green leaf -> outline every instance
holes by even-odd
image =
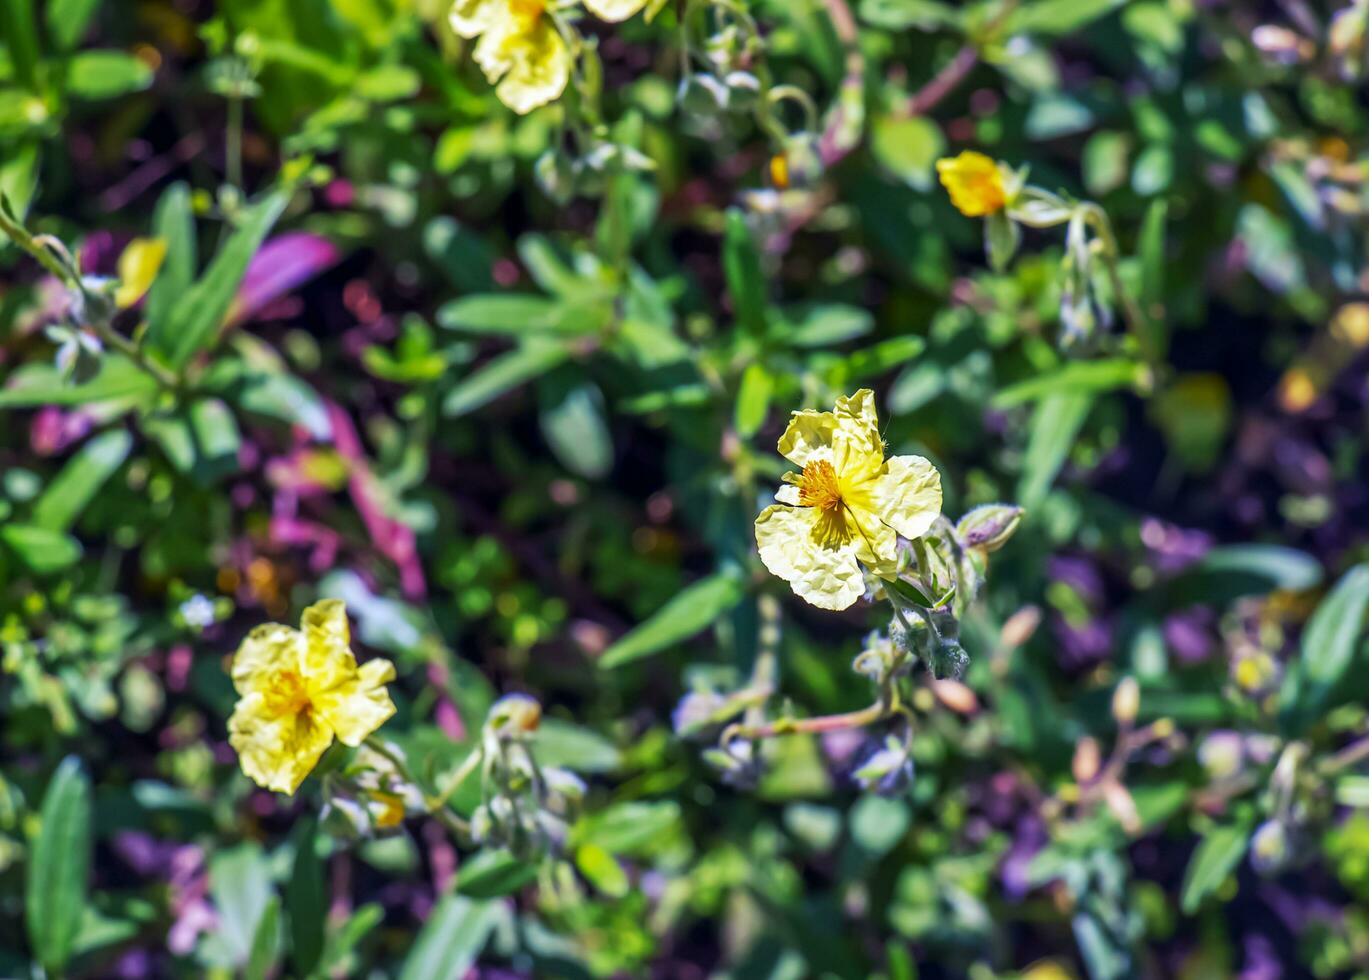
[[[741,210],[733,208],[727,212],[724,232],[722,261],[727,285],[736,319],[748,332],[758,336],[765,331],[767,322],[766,287],[759,251]]]
[[[455,887],[458,894],[477,899],[490,899],[502,897],[519,891],[536,879],[538,871],[537,865],[519,858],[506,850],[486,850],[465,861],[458,870]]]
[[[211,861],[209,868],[210,891],[218,916],[218,928],[215,934],[235,964],[245,964],[252,955],[259,926],[268,904],[273,898],[269,866],[259,844],[248,842],[218,852]]]
[[[521,337],[531,334],[559,334],[571,336],[598,331],[605,321],[605,310],[600,306],[587,307],[583,304],[569,304],[561,300],[530,294],[487,294],[466,297],[446,303],[437,312],[437,323],[445,328],[475,333]]]
[[[742,376],[734,412],[734,425],[739,435],[745,438],[752,437],[765,421],[774,389],[774,379],[766,368],[758,361],[754,361],[747,366]]]
[[[241,436],[236,420],[226,405],[220,399],[200,399],[191,404],[189,410],[189,425],[195,451],[194,473],[201,483],[208,485],[224,475],[237,471]]]
[[[91,824],[91,786],[78,758],[69,755],[58,767],[45,793],[39,816],[39,829],[29,857],[25,896],[25,921],[30,942],[38,960],[48,972],[56,974],[64,968],[72,952],[86,907],[88,878],[92,849]]]
[[[1299,657],[1286,675],[1280,697],[1280,725],[1288,737],[1300,737],[1334,700],[1333,693],[1345,678],[1364,637],[1366,612],[1369,612],[1369,564],[1359,564],[1345,574],[1312,614],[1303,633]]]
[[[92,438],[71,459],[58,475],[52,479],[33,508],[32,518],[34,525],[53,531],[64,532],[69,530],[80,514],[127,457],[132,445],[132,438],[127,431],[121,429],[107,432]]]
[[[10,145],[6,150],[4,158],[0,160],[0,199],[7,200],[11,207],[17,220],[22,221],[26,215],[37,185],[40,144],[36,141]],[[0,236],[0,255],[4,251],[8,240]]]
[[[532,741],[540,764],[566,768],[583,773],[601,773],[612,772],[622,764],[622,757],[617,747],[611,740],[585,727],[557,718],[544,718]]]
[[[14,77],[19,83],[35,93],[39,91],[36,71],[40,55],[32,0],[0,0],[0,38],[8,51]]]
[[[564,345],[546,341],[529,340],[521,346],[494,358],[458,383],[446,396],[443,403],[443,413],[449,417],[463,415],[487,404],[507,392],[553,369],[569,358],[569,352]]]
[[[605,417],[604,400],[599,388],[591,381],[572,387],[543,407],[539,414],[541,430],[559,461],[571,472],[587,479],[602,479],[612,470],[614,458],[612,436]]]
[[[1274,545],[1243,544],[1215,547],[1201,559],[1158,589],[1155,598],[1147,603],[1163,610],[1200,603],[1221,606],[1244,596],[1263,595],[1276,591],[1303,591],[1318,586],[1322,576],[1321,566],[1313,557],[1294,549]]]
[[[170,312],[167,331],[155,346],[167,355],[170,365],[179,370],[195,355],[213,345],[225,320],[236,292],[251,260],[289,201],[289,193],[281,190],[271,193],[245,210],[241,223],[235,228],[200,280],[180,297]]]
[[[399,974],[399,980],[461,980],[483,949],[494,927],[498,906],[491,902],[473,900],[461,895],[447,895],[440,900],[429,916]]]
[[[285,908],[288,914],[290,938],[290,961],[297,975],[304,976],[311,974],[323,954],[328,897],[325,887],[323,864],[318,855],[317,819],[309,818],[300,823],[295,833],[295,853],[291,874],[284,887]]]
[[[792,323],[784,328],[784,340],[793,347],[828,347],[869,333],[874,327],[874,318],[868,311],[857,307],[838,304],[818,304],[801,308],[789,314]]]
[[[577,823],[571,838],[575,845],[593,844],[612,854],[624,856],[644,855],[660,847],[680,831],[682,818],[680,803],[672,800],[655,801],[628,801],[613,804],[602,810],[584,817]]]
[[[575,850],[575,862],[577,867],[591,885],[600,893],[611,898],[623,898],[630,889],[630,881],[619,863],[608,851],[592,843],[585,843]]]
[[[249,957],[243,971],[243,980],[266,980],[278,960],[280,900],[274,894],[267,902],[255,932]]]
[[[122,355],[106,353],[97,374],[89,381],[75,385],[69,383],[50,365],[34,365],[15,372],[10,386],[0,391],[0,408],[22,407],[27,408],[49,405],[72,406],[126,398],[140,400],[156,392],[158,387],[156,380]]]
[[[45,18],[48,36],[59,51],[71,51],[78,45],[86,31],[100,0],[50,0],[46,5]]]
[[[693,584],[685,589],[649,618],[615,643],[601,656],[599,663],[600,668],[613,668],[659,652],[700,632],[737,605],[745,593],[744,585],[734,573],[721,572]]]
[[[46,528],[27,524],[5,523],[0,529],[0,539],[29,569],[38,574],[50,574],[66,568],[76,563],[82,555],[82,548],[79,542],[66,534]]]
[[[1194,853],[1187,868],[1181,894],[1181,907],[1185,914],[1194,914],[1205,898],[1219,887],[1237,866],[1246,852],[1251,829],[1249,821],[1239,821],[1230,825],[1214,827],[1206,833]]]
[[[1058,369],[1039,374],[999,391],[993,398],[992,406],[997,409],[1003,409],[1063,392],[1094,394],[1134,387],[1146,377],[1145,365],[1126,358],[1107,358],[1093,361],[1071,361]]]
[[[1139,237],[1138,249],[1141,267],[1140,299],[1147,332],[1157,353],[1163,355],[1168,345],[1168,332],[1165,322],[1165,272],[1166,226],[1168,202],[1164,199],[1156,199],[1147,210]]]
[[[384,908],[378,904],[370,903],[359,907],[336,931],[329,935],[324,954],[318,970],[313,976],[329,976],[335,974],[341,968],[360,941],[384,920]]]
[[[1063,465],[1093,403],[1092,395],[1082,392],[1062,392],[1042,398],[1037,404],[1030,423],[1030,430],[1017,492],[1018,502],[1029,511],[1041,503]]]
[[[935,161],[944,153],[945,139],[940,127],[935,121],[924,116],[898,116],[886,115],[875,118],[871,133],[871,149],[876,159],[890,172],[916,190],[926,192],[932,187]]]
[[[1079,30],[1095,20],[1123,6],[1128,0],[1038,0],[1018,9],[1009,19],[1003,32],[1005,36],[1018,33],[1032,33],[1040,35],[1064,35]]]
[[[159,199],[154,213],[152,227],[154,236],[166,242],[165,258],[147,295],[145,310],[148,326],[145,342],[153,349],[164,351],[171,349],[171,314],[177,299],[185,294],[193,282],[197,259],[195,226],[188,185],[177,182],[166,190]]]
[[[986,216],[984,225],[986,250],[991,267],[1000,272],[1006,269],[1011,262],[1021,242],[1021,231],[1019,225],[1009,217],[1005,211],[997,211]]]
[[[67,88],[69,93],[78,98],[95,100],[113,98],[149,88],[153,79],[153,71],[147,64],[130,54],[112,50],[95,50],[75,53],[67,63]]]

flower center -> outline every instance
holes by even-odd
[[[545,0],[509,0],[509,9],[516,18],[529,22],[535,22],[540,18],[545,9]]]
[[[809,463],[805,466],[798,484],[800,504],[828,511],[836,510],[842,505],[842,500],[839,482],[835,469],[829,461],[821,460]]]
[[[267,710],[276,717],[305,713],[311,710],[312,706],[308,690],[301,675],[296,670],[285,670],[276,674],[273,684],[266,693],[265,697]]]

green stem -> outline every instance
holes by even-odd
[[[436,818],[453,833],[463,839],[470,839],[470,827],[468,823],[448,809],[444,798],[433,797],[423,793],[424,801],[430,816]],[[413,776],[405,760],[374,734],[367,737],[365,741],[366,746],[379,754],[392,764],[402,779],[422,791],[422,786]]]

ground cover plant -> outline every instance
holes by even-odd
[[[1051,978],[1369,976],[1369,381],[1369,117],[1363,112],[1369,3],[1337,0],[979,0],[0,0],[0,977],[273,977]]]

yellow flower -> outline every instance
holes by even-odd
[[[860,562],[879,575],[893,577],[897,566],[897,537],[916,538],[927,532],[940,512],[942,497],[939,474],[929,461],[919,456],[885,457],[871,390],[862,389],[849,398],[838,398],[834,412],[796,411],[777,448],[803,472],[785,474],[786,485],[775,495],[779,503],[765,509],[754,522],[760,557],[770,571],[789,582],[796,594],[817,607],[837,610],[849,607],[865,591]]]
[[[119,285],[115,293],[115,303],[120,308],[130,308],[145,294],[152,284],[163,262],[168,246],[164,239],[135,238],[128,244],[119,257],[117,265]]]
[[[982,217],[1002,210],[1007,205],[1007,190],[1003,174],[997,162],[984,154],[972,151],[965,151],[954,158],[943,158],[937,162],[937,172],[955,207],[967,217]]]
[[[347,746],[357,747],[396,711],[384,685],[395,678],[393,663],[379,658],[358,666],[349,644],[349,630],[345,607],[340,600],[324,600],[304,610],[301,631],[275,623],[258,627],[247,636],[235,655],[230,674],[240,696],[229,722],[230,741],[246,774],[262,787],[292,795],[336,737]]]
[[[633,16],[646,5],[647,0],[584,0],[584,6],[596,17],[607,22],[620,22]]]
[[[466,38],[478,38],[473,56],[489,81],[496,86],[496,95],[515,112],[524,114],[559,97],[568,83],[572,64],[569,48],[546,12],[545,0],[456,0],[448,18],[455,33]]]

